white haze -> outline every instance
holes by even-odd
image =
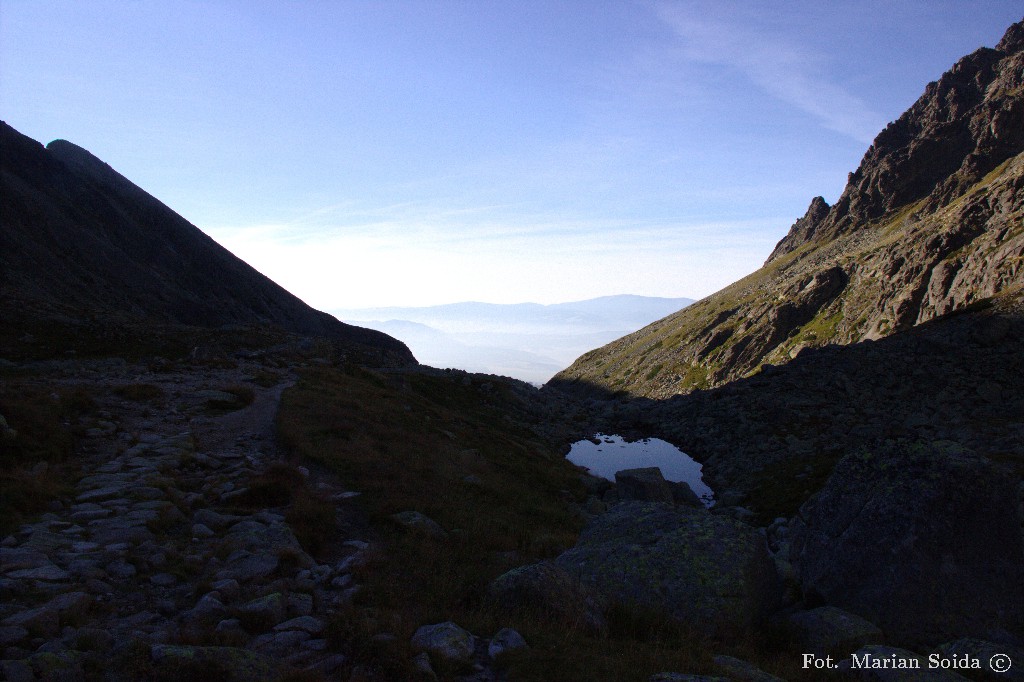
[[[346,322],[382,331],[405,342],[420,362],[431,366],[509,376],[536,384],[544,383],[584,353],[641,328],[692,303],[692,299],[618,295],[568,303],[544,305],[534,303],[500,304],[468,302],[426,307],[398,307],[331,310],[332,314]]]

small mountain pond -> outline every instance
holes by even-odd
[[[656,438],[650,438],[629,442],[620,436],[597,433],[594,439],[600,441],[584,440],[573,443],[567,457],[572,463],[587,468],[591,474],[614,481],[615,472],[630,468],[659,467],[667,481],[681,481],[687,483],[708,508],[715,504],[713,491],[702,480],[702,466],[670,443]]]

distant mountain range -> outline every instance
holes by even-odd
[[[339,319],[383,332],[404,341],[424,364],[514,377],[537,384],[543,383],[585,352],[677,311],[692,303],[693,299],[616,295],[575,302],[546,305],[533,303],[505,304],[466,302],[426,307],[393,307],[331,310]]]

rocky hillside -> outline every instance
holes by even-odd
[[[964,58],[933,84],[909,110],[879,134],[833,207],[818,197],[784,237],[760,270],[696,304],[586,355],[555,378],[558,385],[584,384],[633,395],[661,398],[719,385],[758,372],[764,365],[786,363],[807,348],[881,338],[1020,286],[1024,247],[1024,22],[1012,25],[995,49],[983,48]]]
[[[416,362],[403,343],[381,333],[348,325],[311,308],[226,250],[190,223],[85,150],[61,139],[44,147],[0,121],[0,183],[0,304],[8,337],[36,336],[42,320],[60,320],[66,330],[86,321],[116,328],[127,322],[144,322],[214,328],[229,325],[256,325],[307,336],[325,337],[340,344],[361,350],[381,364],[408,364]]]

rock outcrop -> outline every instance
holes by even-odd
[[[913,644],[934,643],[967,635],[989,640],[1004,632],[1024,633],[1024,553],[1020,493],[1015,475],[983,458],[954,447],[945,450],[934,446],[892,449],[847,456],[837,466],[823,489],[802,507],[798,518],[791,526],[791,557],[808,600],[825,602],[852,612],[880,626],[891,640]]]

